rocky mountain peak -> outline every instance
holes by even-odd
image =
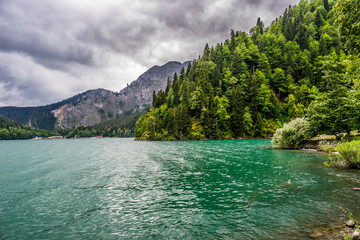
[[[154,89],[157,93],[160,90],[165,90],[167,83],[167,79],[168,77],[172,78],[175,72],[179,74],[183,67],[186,68],[190,62],[179,63],[181,62],[172,61],[160,66],[155,66],[151,68],[141,75],[138,79],[133,82],[127,87],[120,91],[120,95],[128,107],[132,105],[151,105],[152,101],[152,95]]]
[[[115,92],[99,88],[100,89],[89,90],[85,92],[64,100],[60,102],[44,106],[36,107],[0,107],[0,114],[6,117],[34,127],[49,129],[58,128],[72,128],[82,126],[88,126],[92,125],[127,114],[137,113],[145,110],[147,106],[151,107],[152,101],[152,95],[153,91],[165,90],[167,83],[167,77],[173,77],[175,72],[179,73],[183,67],[186,68],[189,62],[183,63],[172,61],[162,66],[155,66],[151,68],[144,73],[136,80],[119,92]]]

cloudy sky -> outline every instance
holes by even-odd
[[[43,0],[0,0],[0,106],[33,106],[53,103],[89,89],[102,88],[119,91],[153,65],[162,65],[171,60],[181,61],[192,60],[201,54],[206,43],[213,45],[229,37],[230,29],[248,32],[255,24],[259,15],[267,27],[275,17],[282,14],[289,4],[297,4],[299,0],[101,0],[63,0],[59,1]]]

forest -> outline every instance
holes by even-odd
[[[30,139],[36,137],[36,136],[46,138],[57,134],[56,132],[47,130],[39,129],[37,129],[25,126],[15,121],[0,116],[0,140],[5,140],[26,139]]]
[[[99,136],[106,137],[115,137],[126,138],[134,136],[135,124],[141,113],[133,114],[121,116],[115,119],[108,120],[97,124],[92,126],[73,128],[75,129],[64,129],[58,130],[58,134],[67,138],[83,138]]]
[[[55,130],[37,129],[30,127],[24,125],[18,122],[0,116],[0,140],[7,140],[30,139],[37,137],[46,138],[53,136],[62,136],[65,138],[86,138],[98,136],[107,137],[123,137],[125,138],[134,136],[135,121],[139,118],[139,113],[134,115],[128,115],[122,116],[118,118],[102,122],[93,126],[81,127],[76,128],[72,129],[61,129]]]
[[[230,38],[212,47],[206,44],[203,53],[178,75],[174,75],[168,82],[166,90],[153,93],[153,106],[151,110],[140,117],[136,124],[135,137],[141,140],[180,140],[262,138],[270,137],[286,123],[297,118],[305,118],[312,135],[349,133],[359,128],[360,119],[359,108],[360,93],[359,50],[360,43],[359,38],[359,14],[353,6],[359,6],[359,0],[344,1],[312,0],[301,0],[297,6],[289,6],[281,17],[275,19],[269,27],[265,28],[260,16],[255,25],[248,33],[231,30]]]

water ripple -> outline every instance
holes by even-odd
[[[335,221],[342,213],[340,206],[348,209],[356,215],[360,212],[355,193],[351,190],[352,186],[360,182],[357,172],[323,168],[324,155],[294,151],[281,151],[268,148],[269,140],[177,142],[135,142],[131,139],[104,139],[100,140],[82,139],[80,140],[24,141],[1,142],[0,155],[0,238],[13,239],[76,239],[80,238],[101,239],[267,239],[308,239],[312,228],[324,222]],[[291,185],[286,184],[289,178],[293,180]]]

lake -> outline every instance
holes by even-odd
[[[342,207],[354,213],[356,217],[360,217],[360,192],[353,192],[352,187],[360,187],[359,171],[326,168],[323,163],[326,159],[326,154],[298,151],[276,150],[270,148],[270,140],[185,141],[163,142],[139,142],[132,139],[75,139],[71,140],[48,140],[0,141],[0,239],[204,239],[307,239],[316,229],[346,220]],[[286,184],[289,179],[293,180],[290,186]]]

